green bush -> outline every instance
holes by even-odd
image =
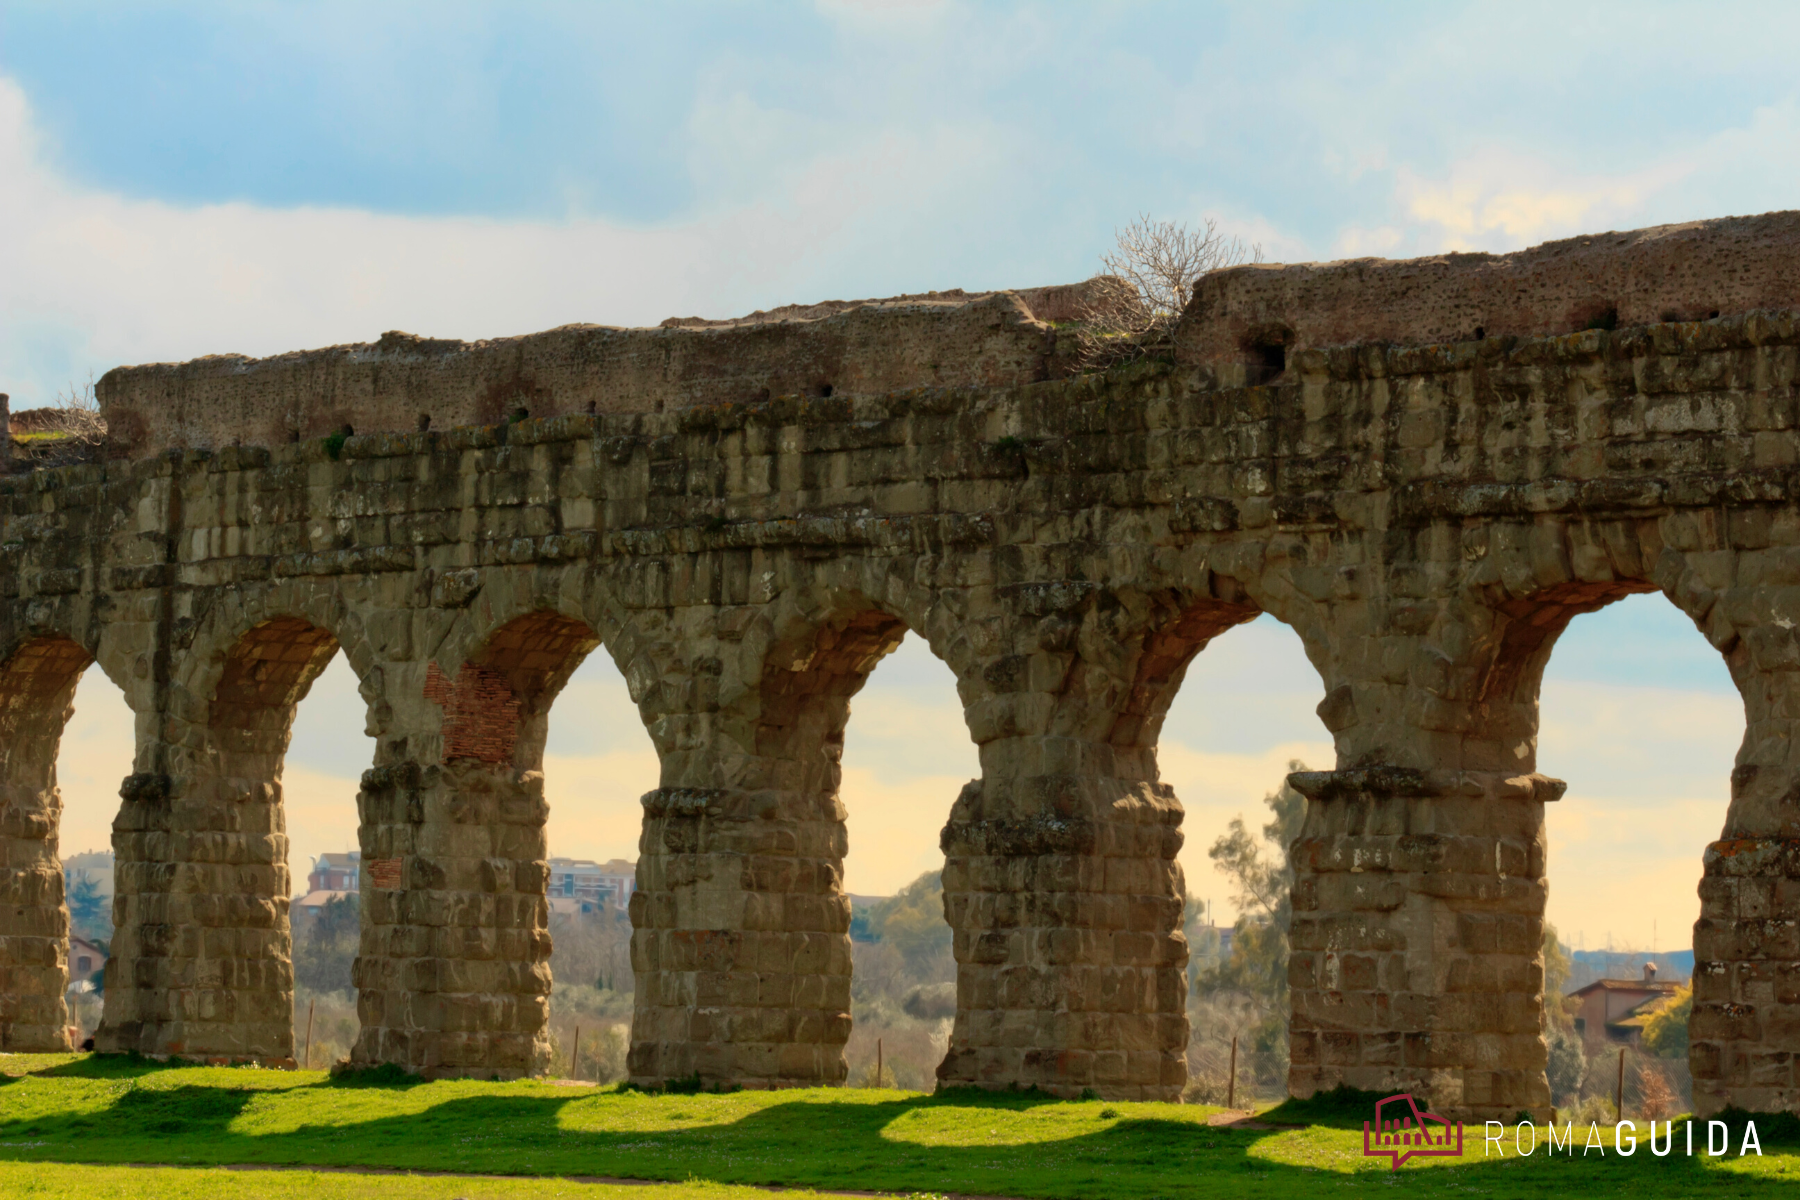
[[[1689,1048],[1689,1021],[1692,1011],[1693,996],[1690,984],[1675,993],[1675,999],[1661,1008],[1646,1021],[1642,1036],[1642,1047],[1657,1056],[1667,1058],[1686,1058]]]

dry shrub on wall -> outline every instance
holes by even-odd
[[[91,376],[85,385],[71,384],[56,396],[53,406],[18,411],[10,415],[12,439],[11,462],[18,464],[13,469],[51,467],[93,460],[103,451],[107,427],[100,413]]]
[[[1261,248],[1221,234],[1214,219],[1208,218],[1197,229],[1180,222],[1155,220],[1143,213],[1128,226],[1115,231],[1116,247],[1102,256],[1103,272],[1090,281],[1089,298],[1072,332],[1077,348],[1077,360],[1083,369],[1095,370],[1171,352],[1174,328],[1199,279],[1211,271],[1264,259]]]

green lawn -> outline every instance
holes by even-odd
[[[1643,1143],[1632,1158],[1591,1156],[1484,1159],[1480,1130],[1470,1130],[1464,1159],[1414,1160],[1394,1174],[1383,1160],[1362,1158],[1361,1114],[1291,1106],[1274,1118],[1320,1122],[1293,1129],[1227,1130],[1205,1124],[1213,1109],[1180,1105],[1054,1101],[1030,1094],[916,1093],[841,1089],[699,1095],[652,1095],[547,1084],[331,1080],[322,1073],[169,1066],[113,1058],[14,1055],[0,1060],[0,1195],[69,1194],[68,1181],[80,1179],[80,1196],[299,1196],[465,1197],[614,1196],[737,1197],[745,1185],[1094,1200],[1164,1197],[1299,1198],[1398,1188],[1412,1194],[1706,1196],[1793,1195],[1800,1178],[1800,1155],[1764,1134],[1762,1158],[1653,1158]],[[554,1178],[535,1180],[199,1170],[217,1164],[377,1167],[487,1175],[665,1179],[681,1186],[651,1190]],[[32,1165],[73,1163],[168,1164],[158,1170]]]
[[[574,1182],[564,1179],[519,1179],[458,1175],[370,1175],[303,1170],[93,1166],[89,1165],[0,1163],[0,1196],[92,1200],[358,1200],[375,1195],[385,1200],[704,1200],[770,1200],[770,1192],[754,1188],[696,1181],[645,1186],[640,1184]],[[783,1191],[783,1200],[805,1200],[821,1196],[813,1191]]]

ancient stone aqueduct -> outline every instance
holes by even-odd
[[[1217,634],[1266,611],[1296,630],[1321,678],[1338,768],[1296,778],[1310,805],[1295,858],[1291,1091],[1349,1085],[1418,1092],[1468,1118],[1547,1110],[1540,939],[1546,892],[1543,806],[1563,791],[1535,762],[1539,677],[1565,624],[1630,592],[1661,591],[1723,655],[1744,699],[1748,727],[1701,884],[1691,1062],[1699,1110],[1800,1108],[1800,213],[1583,237],[1517,254],[1236,269],[1209,276],[1180,322],[1172,361],[1074,373],[1059,328],[1071,290],[915,296],[634,330],[581,326],[473,345],[403,336],[262,360],[226,357],[111,371],[99,387],[111,439],[92,461],[0,478],[0,1049],[62,1048],[67,927],[57,850],[56,748],[78,676],[92,662],[123,690],[136,716],[136,759],[114,827],[118,890],[100,1050],[282,1063],[294,1053],[281,767],[294,706],[339,646],[358,675],[377,752],[358,793],[363,876],[358,1061],[435,1075],[519,1076],[544,1066],[549,982],[542,756],[548,707],[580,658],[601,649],[622,669],[662,762],[645,807],[634,921],[633,1079],[766,1086],[842,1082],[851,966],[838,755],[852,697],[877,659],[911,630],[954,670],[982,774],[945,802],[945,910],[955,935],[959,1004],[941,1082],[1173,1099],[1185,1080],[1180,804],[1156,773],[1158,727],[1188,664]]]

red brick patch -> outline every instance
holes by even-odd
[[[511,761],[517,737],[521,703],[500,671],[465,663],[452,682],[434,662],[429,664],[424,696],[444,708],[443,732],[445,761],[471,760],[500,765]]]

